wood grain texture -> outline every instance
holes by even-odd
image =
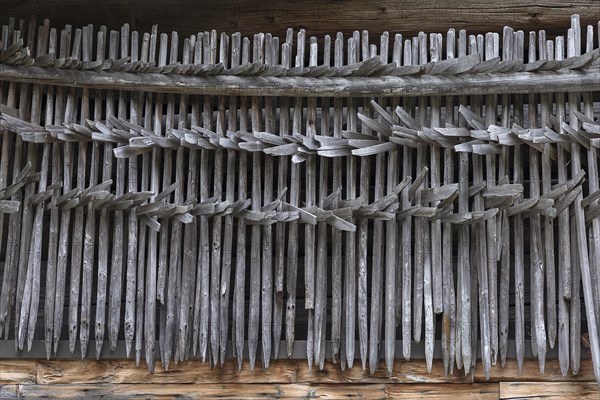
[[[118,27],[125,22],[129,23],[132,30],[149,31],[151,23],[160,15],[161,30],[166,32],[177,29],[182,37],[197,33],[197,29],[213,29],[230,32],[240,31],[244,36],[268,29],[274,35],[284,36],[287,28],[305,28],[312,35],[331,34],[334,29],[350,35],[354,29],[368,29],[373,34],[380,34],[385,30],[402,33],[414,33],[420,31],[446,30],[451,27],[459,29],[467,28],[475,34],[499,29],[508,24],[517,29],[545,30],[552,36],[562,29],[571,14],[578,13],[582,15],[582,24],[596,23],[600,15],[600,10],[594,0],[571,0],[557,4],[555,0],[527,1],[511,0],[503,2],[501,7],[493,7],[474,0],[459,2],[426,0],[415,7],[415,3],[410,1],[381,0],[370,2],[355,0],[341,2],[333,0],[309,0],[299,8],[297,2],[268,0],[260,3],[246,0],[229,3],[215,0],[205,1],[200,9],[193,0],[179,0],[168,7],[158,0],[147,1],[137,0],[125,2],[110,0],[103,2],[103,7],[90,7],[91,2],[68,1],[69,7],[61,7],[66,3],[57,1],[13,0],[2,3],[2,24],[9,15],[26,19],[32,14],[51,19],[58,26],[69,24],[81,25],[89,23],[99,26],[110,21],[109,29]]]
[[[329,360],[325,361],[323,370],[309,369],[304,360],[271,360],[269,369],[250,371],[247,359],[243,364],[242,369],[238,370],[237,363],[226,362],[222,367],[213,368],[207,363],[203,364],[196,361],[186,361],[171,365],[168,371],[158,364],[154,373],[150,375],[144,368],[137,368],[134,360],[58,360],[9,359],[0,361],[0,385],[21,384],[55,385],[98,384],[204,384],[222,383],[243,384],[277,384],[300,383],[328,384],[343,383],[350,385],[355,384],[413,383],[448,384],[515,382],[543,383],[548,382],[564,383],[589,382],[594,380],[591,359],[582,360],[579,374],[563,376],[560,370],[559,360],[553,359],[547,360],[545,373],[540,375],[537,365],[537,360],[525,360],[522,374],[517,374],[517,364],[515,360],[508,360],[505,368],[501,368],[497,365],[491,368],[490,379],[486,380],[482,370],[477,368],[473,377],[464,375],[462,371],[455,370],[451,375],[445,375],[441,360],[434,361],[431,373],[427,372],[426,365],[420,360],[395,362],[393,372],[389,375],[382,360],[375,374],[371,374],[359,367],[342,370]]]
[[[542,399],[546,400],[571,399],[597,399],[600,395],[598,384],[590,382],[576,383],[535,383],[513,382],[500,382],[499,387],[499,399]]]
[[[192,385],[178,385],[170,384],[157,386],[145,384],[126,384],[120,385],[100,384],[98,385],[69,385],[51,386],[29,385],[6,385],[0,389],[0,395],[6,398],[45,398],[49,397],[58,398],[99,398],[103,396],[132,398],[136,399],[147,398],[184,398],[189,399],[204,398],[250,399],[275,398],[352,398],[375,399],[385,398],[406,399],[443,399],[447,398],[449,387],[443,385],[439,387],[432,388],[426,385],[373,384],[359,385],[354,385],[350,394],[346,385],[333,384],[329,385],[296,384],[282,385],[260,384],[241,386],[236,384]],[[498,384],[476,384],[466,386],[452,387],[454,394],[460,398],[469,399],[498,399]]]

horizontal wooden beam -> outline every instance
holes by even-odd
[[[148,91],[155,92],[206,95],[247,96],[341,97],[395,96],[466,95],[483,95],[504,93],[508,90],[513,94],[563,92],[583,92],[600,90],[600,70],[593,68],[582,71],[500,73],[450,76],[426,75],[415,77],[384,76],[380,77],[337,77],[325,78],[303,77],[249,77],[227,76],[204,77],[179,75],[84,71],[0,65],[0,80],[8,80],[31,83],[111,90]]]
[[[355,30],[368,29],[373,35],[387,30],[391,33],[413,34],[420,31],[445,32],[450,28],[467,29],[469,33],[482,33],[490,31],[501,31],[505,24],[524,31],[545,29],[548,35],[566,35],[570,14],[579,13],[584,24],[596,24],[600,16],[600,10],[595,0],[510,0],[492,3],[470,0],[458,2],[443,0],[428,0],[417,2],[406,0],[383,0],[373,1],[351,0],[308,0],[300,3],[292,0],[267,0],[260,2],[245,0],[237,1],[203,0],[201,6],[194,0],[177,0],[166,3],[159,0],[104,0],[99,7],[97,2],[86,1],[68,2],[68,8],[62,0],[14,0],[3,2],[0,15],[4,25],[11,16],[27,20],[31,14],[50,19],[53,27],[62,28],[66,23],[78,27],[90,23],[96,26],[105,25],[110,29],[117,29],[124,23],[129,23],[132,31],[149,32],[152,24],[160,17],[159,28],[161,32],[179,31],[181,36],[187,36],[201,31],[214,29],[231,33],[238,31],[247,36],[259,32],[270,32],[283,38],[287,28],[305,28],[310,35],[334,34],[339,31],[349,35]]]
[[[558,360],[547,360],[545,373],[540,375],[537,360],[525,359],[523,367],[523,372],[519,375],[516,361],[509,359],[504,369],[497,365],[492,367],[489,380],[487,381],[481,368],[476,369],[474,374],[465,376],[463,372],[455,369],[453,374],[445,375],[442,362],[434,362],[430,374],[422,361],[400,361],[395,364],[391,375],[388,374],[383,362],[374,374],[364,371],[358,363],[353,368],[342,371],[337,363],[326,362],[322,371],[315,368],[309,369],[306,361],[302,360],[279,359],[271,361],[269,369],[262,369],[259,364],[253,372],[248,368],[248,364],[244,361],[244,368],[239,372],[235,363],[226,363],[223,367],[211,368],[208,362],[203,364],[196,360],[171,365],[168,371],[158,365],[153,374],[149,374],[145,368],[136,366],[134,360],[59,360],[4,359],[0,361],[0,385],[15,384],[73,385],[86,383],[93,384],[201,384],[216,384],[225,382],[239,384],[290,384],[295,383],[332,384],[336,383],[359,384],[388,384],[421,383],[450,384],[508,382],[514,381],[525,382],[589,382],[595,380],[590,359],[582,360],[580,369],[577,375],[569,374],[565,376],[561,374]]]
[[[350,388],[344,384],[326,384],[322,385],[304,384],[291,384],[281,385],[263,384],[243,385],[226,383],[209,385],[199,384],[184,385],[174,384],[159,385],[145,384],[91,384],[69,385],[7,385],[0,388],[0,395],[3,399],[18,398],[121,398],[136,399],[159,398],[212,399],[222,398],[231,399],[261,399],[284,398],[288,399],[321,398],[347,398],[351,393],[352,397],[372,399],[392,398],[397,399],[446,399],[450,393],[454,397],[462,399],[487,400],[498,399],[498,384],[438,385],[433,386],[426,384],[374,384],[354,385]]]

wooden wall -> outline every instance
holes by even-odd
[[[53,26],[63,26],[68,23],[78,27],[91,23],[96,26],[105,25],[110,29],[118,29],[124,23],[130,23],[131,30],[150,31],[151,25],[158,23],[160,32],[178,31],[181,37],[206,30],[215,29],[219,32],[232,33],[238,31],[245,35],[261,32],[267,32],[284,37],[286,28],[305,28],[308,35],[322,36],[326,33],[333,34],[339,31],[348,34],[355,30],[367,29],[374,36],[387,30],[391,33],[444,32],[451,28],[468,29],[469,33],[501,32],[505,24],[524,31],[546,29],[548,36],[563,34],[572,14],[580,14],[582,26],[596,24],[600,16],[600,3],[596,0],[508,0],[490,3],[479,0],[450,1],[446,0],[308,0],[302,1],[292,0],[236,1],[214,0],[174,0],[166,2],[162,0],[106,0],[102,1],[60,0],[2,0],[0,4],[0,22],[4,23],[11,17],[27,19],[33,13],[40,19],[49,18]]]
[[[449,399],[526,399],[541,398],[545,400],[600,399],[599,385],[595,382],[590,359],[582,360],[579,374],[562,377],[557,360],[547,360],[545,374],[540,376],[537,360],[526,360],[521,376],[517,373],[515,361],[508,361],[506,368],[494,367],[488,382],[479,368],[473,376],[464,376],[461,371],[444,377],[441,361],[435,363],[431,374],[427,373],[424,361],[396,362],[392,376],[388,377],[383,364],[373,376],[358,367],[341,372],[338,364],[326,363],[323,371],[309,370],[304,360],[274,360],[266,371],[258,367],[251,372],[246,364],[240,373],[232,361],[214,369],[197,361],[189,361],[176,365],[167,372],[160,367],[150,376],[143,366],[137,367],[131,360],[107,360],[103,361],[0,359],[0,398],[95,398],[106,396],[113,398],[275,398],[342,398]]]

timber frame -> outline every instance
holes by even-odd
[[[146,33],[92,27],[53,29],[48,20],[11,21],[2,27],[0,61],[0,256],[2,263],[0,302],[0,350],[12,359],[0,364],[2,396],[34,396],[45,381],[39,371],[54,363],[26,359],[96,356],[104,361],[83,363],[104,370],[132,356],[160,379],[165,370],[185,368],[194,357],[212,367],[231,368],[297,368],[295,359],[305,358],[309,368],[351,375],[361,366],[381,385],[369,395],[409,393],[397,368],[420,363],[443,382],[471,380],[479,394],[506,398],[531,389],[528,385],[503,394],[501,366],[515,364],[520,374],[535,361],[541,374],[551,369],[551,380],[585,371],[580,395],[595,394],[600,376],[600,181],[598,170],[600,139],[600,22],[582,29],[580,15],[573,15],[566,35],[548,39],[544,30],[527,33],[505,26],[501,33],[469,34],[464,30],[406,36],[384,32],[374,40],[368,31],[309,38],[305,29],[285,31],[285,35],[202,32],[192,35],[160,34],[156,25]],[[27,385],[3,376],[14,366],[34,377]],[[74,397],[88,390],[110,393],[105,376],[94,390],[71,386]],[[310,388],[287,386],[294,396],[312,392]],[[165,385],[165,396],[186,395]],[[121,396],[140,388],[122,386]],[[253,387],[263,395],[267,387]]]

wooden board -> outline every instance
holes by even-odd
[[[370,2],[358,0],[339,1],[333,0],[307,0],[299,7],[296,1],[286,0],[282,1],[270,0],[258,2],[247,0],[228,2],[213,0],[204,1],[201,8],[193,0],[179,0],[168,4],[158,0],[143,1],[139,0],[124,2],[117,0],[108,0],[102,3],[102,7],[90,7],[84,2],[78,2],[68,7],[62,7],[63,1],[20,0],[4,2],[0,8],[3,22],[9,16],[26,19],[32,14],[51,19],[56,26],[71,24],[78,26],[91,23],[97,26],[104,24],[110,29],[114,29],[127,22],[133,31],[149,31],[153,22],[160,15],[160,29],[164,32],[178,30],[181,37],[197,33],[198,29],[224,31],[228,33],[240,31],[243,36],[267,30],[274,35],[285,37],[286,28],[305,28],[310,35],[332,34],[334,29],[348,35],[353,31],[367,29],[373,35],[386,31],[402,33],[425,31],[446,31],[450,28],[469,29],[469,33],[480,33],[492,30],[500,31],[507,24],[516,29],[531,30],[545,29],[548,35],[556,35],[568,21],[571,14],[582,14],[582,24],[596,23],[600,15],[600,9],[594,0],[570,0],[558,3],[554,0],[533,1],[507,0],[495,6],[477,1],[470,0],[459,2],[429,0],[417,3],[406,0],[399,1],[385,0]]]
[[[563,400],[574,399],[596,399],[600,398],[600,393],[598,384],[593,382],[579,383],[535,383],[513,382],[500,382],[499,389],[500,399],[539,399],[550,400],[559,399]]]
[[[444,375],[441,360],[434,361],[432,372],[428,373],[422,360],[395,362],[392,376],[388,376],[383,361],[373,376],[358,366],[341,371],[339,365],[326,361],[322,371],[315,369],[309,370],[304,360],[273,359],[268,370],[257,369],[253,372],[249,370],[247,361],[244,362],[242,370],[238,372],[236,363],[226,362],[223,367],[212,369],[208,363],[204,364],[197,361],[185,361],[171,366],[167,372],[158,363],[153,375],[148,374],[145,369],[136,367],[134,360],[54,360],[10,359],[0,361],[0,385],[17,384],[63,385],[90,384],[170,384],[227,383],[276,384],[303,383],[324,384],[345,383],[349,384],[380,383],[429,383],[434,384],[451,383],[462,384],[474,382],[479,383],[506,382],[514,381],[525,382],[589,382],[594,380],[591,359],[582,360],[579,374],[562,376],[558,360],[547,360],[545,375],[539,373],[536,360],[525,360],[523,374],[517,375],[516,360],[509,360],[504,370],[497,365],[491,368],[490,381],[485,381],[482,370],[477,369],[473,378],[457,370],[451,375]]]
[[[484,400],[498,399],[498,384],[480,384],[461,386],[442,385],[433,387],[423,384],[366,384],[354,385],[350,388],[342,384],[327,384],[323,385],[301,384],[278,385],[260,384],[241,386],[237,384],[187,385],[169,384],[165,385],[135,384],[114,385],[110,384],[92,384],[88,385],[56,385],[52,386],[36,385],[6,385],[0,389],[0,397],[7,398],[84,398],[90,399],[103,397],[132,398],[167,398],[182,397],[188,399],[225,398],[229,399],[284,398],[351,398],[374,399],[386,398],[405,399],[446,399],[450,390],[455,398]]]

